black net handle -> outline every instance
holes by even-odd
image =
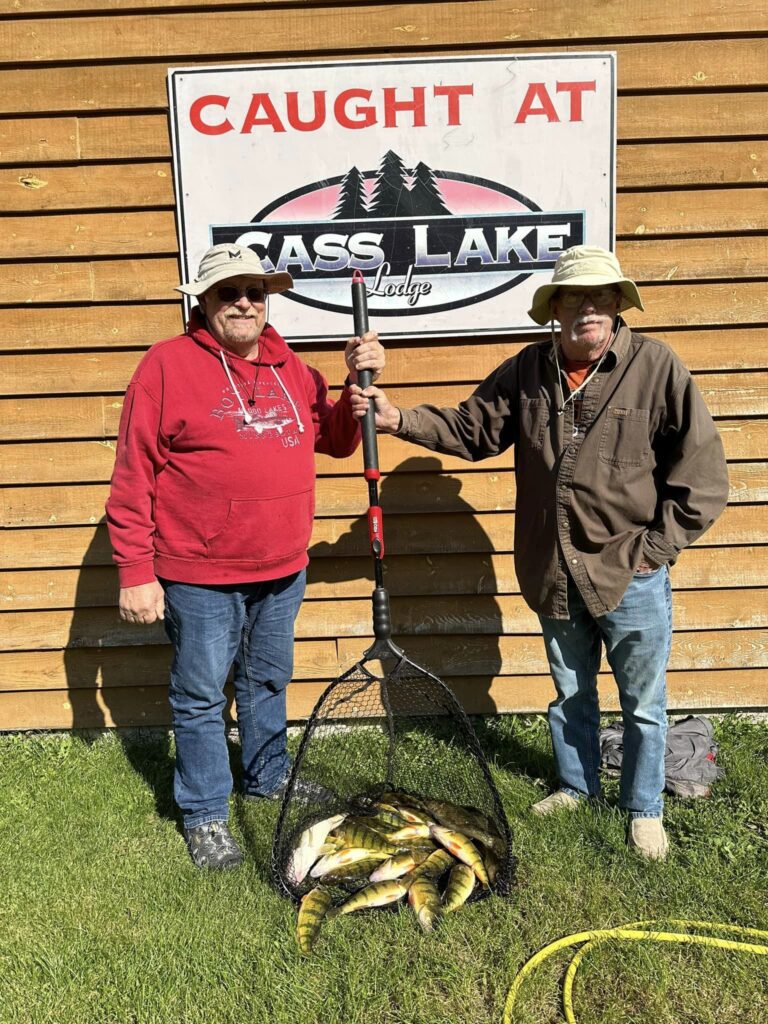
[[[388,593],[384,586],[383,575],[384,540],[383,515],[378,496],[378,483],[380,476],[375,419],[375,405],[373,399],[369,399],[368,409],[361,424],[364,462],[364,474],[368,485],[369,499],[368,521],[371,550],[374,560],[374,570],[375,588],[372,595],[373,615],[373,630],[377,642],[366,656],[378,656],[383,653],[392,654],[390,606]],[[355,336],[362,337],[369,329],[366,285],[362,273],[355,269],[352,280],[352,301]],[[362,369],[358,374],[358,385],[365,390],[372,382],[372,371]]]
[[[378,453],[375,422],[374,400],[370,398],[368,410],[362,422],[362,433],[364,464],[367,479],[371,482],[372,474],[369,476],[370,471],[379,472]],[[362,273],[355,269],[352,281],[352,304],[355,336],[362,337],[369,329],[366,287]],[[358,383],[363,390],[371,385],[373,379],[372,370],[360,370],[358,374]],[[379,480],[377,475],[374,479]]]

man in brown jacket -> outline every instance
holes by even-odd
[[[515,567],[523,598],[539,616],[557,697],[549,706],[549,719],[560,789],[533,807],[539,815],[577,807],[580,800],[600,795],[599,711],[596,680],[603,645],[618,687],[625,728],[620,804],[629,814],[628,844],[647,859],[664,859],[669,846],[662,823],[666,724],[665,674],[671,645],[671,595],[668,570],[681,551],[711,526],[726,504],[728,485],[722,442],[691,374],[663,343],[631,331],[619,314],[629,307],[643,308],[635,283],[623,276],[614,254],[596,247],[578,246],[564,252],[556,263],[552,283],[537,288],[529,314],[540,326],[551,322],[551,339],[535,342],[499,366],[456,410],[425,405],[410,409],[396,409],[379,388],[353,389],[353,414],[363,416],[370,396],[375,399],[377,429],[430,449],[474,461],[498,455],[514,445],[516,478]]]

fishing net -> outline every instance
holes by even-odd
[[[338,828],[357,837],[344,841],[349,849],[377,844],[368,827],[392,837],[390,845],[419,859],[442,844],[467,865],[474,860],[478,881],[468,899],[475,900],[492,891],[507,896],[513,887],[515,863],[509,826],[485,757],[469,720],[454,694],[439,678],[409,659],[391,639],[389,598],[383,582],[384,525],[376,487],[379,476],[374,415],[371,407],[362,423],[365,476],[369,490],[369,533],[374,560],[373,623],[375,643],[355,665],[327,688],[315,707],[302,737],[282,803],[272,848],[272,878],[278,890],[297,901],[322,880],[326,886],[330,875],[319,875],[314,859],[329,853],[321,848],[326,840],[339,840],[339,832],[328,823],[345,820]],[[352,282],[356,334],[362,337],[368,327],[363,278]],[[349,877],[334,877],[333,884],[343,891],[357,890],[369,883],[371,875],[350,869]],[[416,836],[410,846],[395,825],[402,810],[416,821]],[[381,813],[393,816],[389,825],[382,824]],[[359,376],[362,388],[368,385],[363,371]]]
[[[292,857],[308,827],[343,813],[361,821],[375,814],[377,802],[408,804],[419,808],[436,806],[438,813],[429,815],[434,821],[445,817],[461,831],[462,814],[487,822],[483,829],[497,838],[491,887],[477,887],[469,899],[478,899],[492,891],[509,896],[513,886],[515,863],[509,826],[486,759],[468,717],[450,689],[440,679],[413,662],[386,639],[387,650],[382,652],[379,641],[363,659],[328,687],[316,705],[303,734],[282,804],[272,849],[272,877],[278,889],[296,901],[318,883],[309,873],[299,881],[291,870]],[[378,656],[391,653],[395,663],[385,675],[372,672],[367,655]],[[339,889],[357,890],[365,879],[335,879]],[[475,838],[474,843],[485,855],[489,851]],[[441,803],[449,807],[440,812]]]

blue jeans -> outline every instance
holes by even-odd
[[[266,796],[278,788],[291,767],[286,748],[286,687],[293,673],[294,623],[305,591],[305,570],[288,577],[256,583],[210,586],[194,585],[162,580],[166,605],[165,628],[174,648],[170,682],[170,700],[176,747],[174,798],[187,828],[218,820],[227,820],[232,781],[226,737],[224,684],[233,666],[235,698],[241,743],[245,793]]]
[[[633,819],[662,817],[666,739],[666,669],[672,644],[671,589],[666,565],[652,574],[635,575],[616,610],[595,618],[588,612],[575,584],[569,578],[568,591],[569,620],[558,620],[540,616],[549,665],[558,696],[550,705],[548,716],[558,776],[562,790],[577,798],[600,795],[599,710],[596,679],[603,645],[618,688],[624,726],[624,745],[619,804]]]

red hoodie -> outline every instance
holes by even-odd
[[[327,384],[321,374],[305,364],[270,325],[262,331],[258,360],[250,362],[222,348],[203,325],[202,317],[194,310],[186,334],[155,344],[142,359],[128,387],[121,419],[115,466],[106,511],[121,588],[152,582],[157,576],[186,583],[225,584],[281,578],[305,567],[314,511],[315,451],[341,458],[353,453],[360,440],[359,424],[352,418],[347,389],[336,404],[327,399]]]

